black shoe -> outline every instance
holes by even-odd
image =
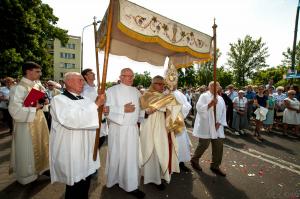
[[[141,199],[145,197],[145,193],[141,191],[138,189],[135,190],[130,192],[128,192],[128,193],[139,199]]]
[[[191,159],[191,164],[194,169],[198,171],[202,171],[202,169],[199,164],[200,163],[197,163],[192,160]]]
[[[189,168],[185,166],[184,162],[180,162],[179,165],[181,173],[182,172],[191,172],[191,168],[190,170]]]
[[[226,175],[226,173],[219,168],[214,168],[210,167],[210,170],[214,173],[220,176],[221,176],[225,177]]]
[[[160,191],[167,189],[166,188],[165,184],[162,182],[162,183],[158,185],[156,184],[155,183],[156,188]]]

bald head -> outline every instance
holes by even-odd
[[[64,75],[64,82],[67,90],[70,92],[76,93],[76,94],[80,95],[81,91],[82,92],[84,84],[84,79],[80,73],[76,72],[69,72]]]
[[[132,86],[134,78],[134,74],[132,70],[129,68],[124,68],[121,70],[120,79],[121,83],[126,85],[128,86]]]
[[[212,93],[214,93],[214,85],[215,85],[214,81],[211,81],[208,86],[209,91]],[[217,92],[220,86],[219,82],[216,82],[216,90]]]

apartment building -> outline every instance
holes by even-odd
[[[60,40],[56,39],[49,41],[49,53],[53,54],[53,80],[57,82],[61,82],[63,79],[65,73],[68,72],[80,72],[81,56],[80,58],[81,52],[81,37],[69,35],[69,39],[68,43],[64,46],[61,44]]]

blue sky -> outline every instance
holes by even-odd
[[[286,51],[287,47],[292,47],[297,4],[298,0],[183,0],[130,0],[135,3],[167,17],[208,34],[212,36],[212,30],[213,18],[216,18],[217,27],[217,46],[220,50],[222,54],[218,62],[218,66],[226,65],[227,55],[229,48],[229,43],[235,43],[239,38],[243,39],[246,35],[250,35],[255,39],[262,38],[269,50],[270,55],[267,60],[267,64],[273,67],[281,64],[281,60],[283,59],[282,52]],[[54,13],[59,19],[58,26],[67,30],[72,35],[81,36],[83,27],[93,22],[93,17],[96,16],[98,20],[101,20],[109,3],[109,0],[87,0],[83,1],[61,0],[43,0],[43,3],[47,3],[54,9]],[[164,74],[164,68],[152,66],[148,64],[136,62],[123,57],[114,56],[110,56],[107,81],[114,81],[118,79],[120,69],[124,67],[130,67],[136,72],[150,71],[152,76]],[[84,48],[84,68],[95,68],[95,57],[93,27],[91,26],[85,29],[83,38]],[[103,58],[102,53],[99,58],[101,67],[103,62]],[[297,42],[300,39],[298,34]]]

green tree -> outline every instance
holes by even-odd
[[[247,83],[247,79],[252,78],[255,71],[256,71],[267,66],[266,59],[269,55],[268,54],[268,49],[265,43],[262,42],[262,37],[257,40],[253,39],[248,35],[243,39],[245,40],[238,39],[237,43],[230,43],[230,50],[228,54],[229,58],[228,59],[228,64],[233,70],[234,78],[238,86],[243,86]]]
[[[230,84],[232,84],[233,78],[233,73],[229,70],[224,69],[223,65],[222,67],[218,68],[217,69],[217,80],[220,84],[222,87],[223,88],[224,88]]]
[[[146,88],[150,86],[152,78],[151,79],[150,72],[144,71],[144,74],[141,74],[135,73],[134,81],[133,82],[133,86],[137,86],[141,85]]]
[[[52,64],[52,56],[48,53],[47,46],[47,42],[51,39],[57,38],[61,41],[63,45],[67,43],[68,39],[66,30],[61,29],[55,26],[58,20],[57,16],[54,16],[52,8],[47,4],[43,4],[41,0],[0,0],[0,16],[1,20],[0,25],[0,62],[1,70],[0,77],[9,76],[17,77],[21,75],[21,65],[26,61],[34,61],[40,64],[43,70],[43,77],[50,77],[53,71]]]
[[[270,68],[256,72],[253,78],[251,83],[255,85],[263,85],[267,84],[270,79],[272,79],[274,80],[274,84],[276,87],[279,86],[284,86],[289,84],[288,80],[284,79],[283,80],[283,75],[287,73],[288,67],[284,66],[278,66],[276,67]]]
[[[178,75],[178,87],[181,88],[185,86],[185,75],[182,68],[178,68],[180,69],[177,69]]]
[[[201,64],[197,69],[196,76],[197,86],[206,85],[208,85],[211,80],[212,82],[213,78],[213,63],[212,61]]]
[[[193,67],[185,68],[185,85],[186,87],[190,87],[195,86],[196,82],[195,79],[196,81],[196,75],[194,67],[192,66]]]
[[[292,57],[292,49],[288,47],[286,52],[284,52],[281,54],[285,57],[284,58],[282,61],[283,66],[287,66],[289,68],[291,67]],[[299,41],[296,47],[295,60],[295,69],[300,70],[300,41]]]

